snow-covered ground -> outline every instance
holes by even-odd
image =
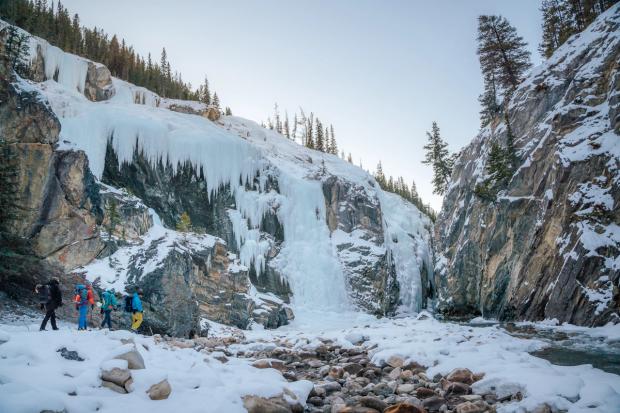
[[[243,395],[276,396],[288,388],[304,402],[311,387],[308,381],[289,383],[274,369],[254,369],[248,360],[233,357],[225,364],[215,359],[216,353],[210,354],[158,344],[153,338],[134,335],[125,331],[108,332],[103,330],[79,332],[71,325],[63,325],[60,331],[37,332],[38,324],[32,320],[19,323],[0,322],[0,361],[0,411],[19,413],[39,412],[44,409],[73,412],[110,412],[120,410],[166,412],[183,406],[184,412],[241,412]],[[446,374],[454,368],[466,367],[477,373],[484,373],[484,378],[473,385],[474,393],[494,392],[500,396],[521,392],[524,399],[497,405],[499,413],[531,411],[545,402],[555,411],[599,413],[615,413],[620,411],[620,376],[604,372],[589,365],[571,366],[557,366],[527,353],[549,345],[544,340],[513,337],[497,325],[468,326],[438,321],[424,313],[420,316],[395,319],[379,319],[360,313],[311,312],[290,325],[276,330],[256,330],[245,332],[246,340],[227,349],[232,352],[252,350],[262,346],[277,346],[276,342],[286,340],[300,351],[314,348],[323,343],[318,339],[330,339],[346,348],[362,341],[364,347],[369,348],[372,361],[378,364],[392,356],[396,355],[428,367],[427,374],[431,377],[436,373]],[[100,386],[99,371],[123,346],[119,339],[133,337],[145,361],[146,369],[133,371],[134,391],[125,396]],[[593,330],[567,326],[555,327],[547,323],[540,327],[577,332],[587,338],[588,333],[603,340],[618,340],[620,325]],[[173,388],[170,398],[163,401],[151,401],[145,393],[147,388],[166,377]],[[76,351],[86,360],[82,362],[66,360],[56,351],[63,347]],[[222,336],[231,335],[232,328],[212,328],[212,333]]]
[[[122,330],[111,332],[103,330],[85,332],[76,330],[73,325],[63,325],[59,331],[38,332],[38,324],[32,323],[24,325],[0,324],[0,412],[13,413],[37,413],[42,411],[93,412],[168,412],[183,408],[183,412],[245,412],[241,396],[247,394],[269,397],[281,394],[285,387],[305,401],[311,386],[309,382],[288,383],[279,373],[272,369],[255,369],[248,361],[234,358],[224,364],[216,359],[214,354],[207,354],[190,349],[174,348],[156,344],[152,337],[144,337]],[[100,371],[102,366],[107,368],[111,359],[127,346],[119,340],[133,337],[147,368],[141,370],[132,370],[134,390],[129,394],[123,395],[100,386]],[[151,401],[145,391],[152,385],[166,378],[173,389],[168,400]],[[84,361],[66,360],[56,351],[64,347],[71,351],[76,351]]]

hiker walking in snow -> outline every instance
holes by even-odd
[[[76,308],[79,312],[78,321],[78,330],[87,330],[87,323],[88,309],[89,305],[94,306],[94,299],[92,295],[89,297],[89,289],[83,284],[78,284],[75,289],[76,293],[74,301]],[[93,294],[91,290],[90,294]]]
[[[143,321],[143,310],[141,298],[143,294],[141,289],[134,292],[131,303],[132,307],[132,324],[131,328],[134,332],[138,330]]]
[[[55,310],[62,305],[62,295],[59,286],[59,282],[58,278],[54,277],[45,285],[37,285],[36,290],[41,308],[46,310],[46,313],[40,327],[40,332],[46,329],[47,322],[50,321],[53,330],[57,330]]]
[[[113,290],[106,290],[102,295],[102,303],[101,310],[104,315],[104,318],[100,328],[104,328],[107,323],[108,329],[112,330],[111,316],[111,312],[116,308],[117,304],[116,298]]]

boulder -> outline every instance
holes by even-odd
[[[338,413],[379,413],[379,411],[373,408],[368,407],[364,406],[347,406],[338,410],[337,409]]]
[[[108,100],[116,93],[112,83],[112,77],[108,68],[103,64],[91,62],[89,60],[85,85],[84,94],[88,99],[95,102]]]
[[[394,368],[401,367],[404,365],[404,360],[402,357],[398,356],[390,356],[386,362],[386,364]]]
[[[392,380],[396,380],[400,377],[402,373],[402,369],[399,367],[395,368],[389,372],[388,377]]]
[[[386,408],[383,413],[426,413],[426,410],[422,407],[413,404],[405,403],[399,403]]]
[[[344,374],[344,370],[342,367],[338,366],[333,366],[329,369],[328,376],[331,378],[335,380],[342,378]]]
[[[165,379],[160,382],[153,385],[147,390],[148,395],[151,400],[160,400],[167,399],[171,393],[171,387],[167,379]]]
[[[449,373],[446,377],[447,380],[451,382],[457,382],[464,383],[470,386],[475,380],[475,376],[469,369],[463,368],[461,369],[455,369]]]
[[[374,409],[380,412],[382,412],[388,407],[387,403],[376,397],[369,396],[365,396],[360,399],[360,404],[363,406],[369,407]]]
[[[434,396],[424,399],[422,403],[424,408],[429,411],[439,411],[439,410],[446,402],[444,398],[437,396]]]
[[[126,360],[128,363],[128,368],[133,370],[144,369],[145,365],[144,360],[141,355],[136,348],[134,348],[126,352],[115,357],[115,359]]]
[[[259,369],[263,369],[272,368],[281,371],[287,370],[286,369],[285,363],[280,360],[276,359],[260,359],[253,362],[252,366]]]
[[[80,357],[77,351],[69,350],[65,347],[60,348],[62,349],[57,350],[64,359],[75,361],[83,361],[85,360],[81,357]]]
[[[448,384],[445,388],[446,394],[447,396],[460,395],[466,395],[471,393],[471,387],[468,385],[463,383],[457,382],[453,382]]]
[[[265,398],[251,395],[243,397],[243,404],[248,413],[293,413],[291,408],[285,400],[280,397]]]
[[[425,399],[436,395],[434,390],[426,387],[418,387],[415,392],[416,396],[417,397],[421,399]]]
[[[108,370],[102,370],[101,375],[101,380],[113,383],[121,387],[124,387],[126,382],[131,378],[131,372],[127,369],[123,369],[116,367]]]
[[[406,383],[404,384],[400,384],[396,389],[396,393],[399,394],[408,394],[413,392],[415,388],[416,387],[412,384],[410,383]]]
[[[377,394],[378,395],[386,397],[394,393],[394,389],[387,384],[383,382],[376,384],[372,389],[373,393]]]
[[[344,365],[343,366],[343,370],[352,375],[355,375],[359,373],[363,368],[363,366],[357,363],[348,363]]]
[[[125,388],[114,383],[108,381],[102,380],[102,386],[121,394],[127,394],[127,392]]]
[[[221,113],[219,109],[212,105],[210,105],[207,109],[203,116],[207,118],[212,121],[216,121],[220,119],[221,115]]]
[[[458,404],[455,409],[455,413],[483,413],[487,411],[489,407],[483,400],[479,400],[474,402],[469,402],[469,401],[462,403]]]

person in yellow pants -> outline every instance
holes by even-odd
[[[132,301],[132,324],[131,328],[134,332],[138,330],[143,321],[143,309],[141,300],[142,296],[142,290],[138,289],[134,293]]]
[[[139,311],[134,311],[132,315],[132,324],[131,329],[135,331],[137,331],[143,321],[143,312]]]

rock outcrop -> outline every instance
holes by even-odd
[[[34,253],[39,257],[66,270],[70,270],[90,262],[103,248],[97,225],[101,218],[97,186],[88,166],[88,160],[83,151],[60,151],[56,149],[60,128],[58,120],[39,94],[26,83],[17,79],[4,67],[0,82],[0,134],[7,145],[10,161],[15,166],[15,198],[12,208],[13,218],[2,224],[8,234],[30,240]]]
[[[388,257],[389,252],[385,247],[383,220],[380,203],[376,196],[370,197],[363,187],[358,187],[335,176],[332,176],[323,181],[323,189],[326,205],[328,226],[336,242],[339,258],[342,263],[350,290],[350,296],[359,307],[378,315],[391,314],[399,303],[399,292],[396,272]]]
[[[609,321],[620,322],[620,172],[620,69],[620,6],[616,5],[598,18],[586,31],[571,38],[552,57],[533,72],[514,93],[507,110],[517,152],[517,167],[506,186],[499,188],[493,199],[483,199],[474,194],[476,185],[485,179],[486,162],[491,145],[497,141],[503,146],[507,137],[506,120],[497,119],[482,130],[476,139],[458,154],[451,181],[436,227],[437,263],[436,280],[439,291],[438,310],[449,315],[482,315],[489,318],[538,320],[551,319],[584,325],[600,325]]]

